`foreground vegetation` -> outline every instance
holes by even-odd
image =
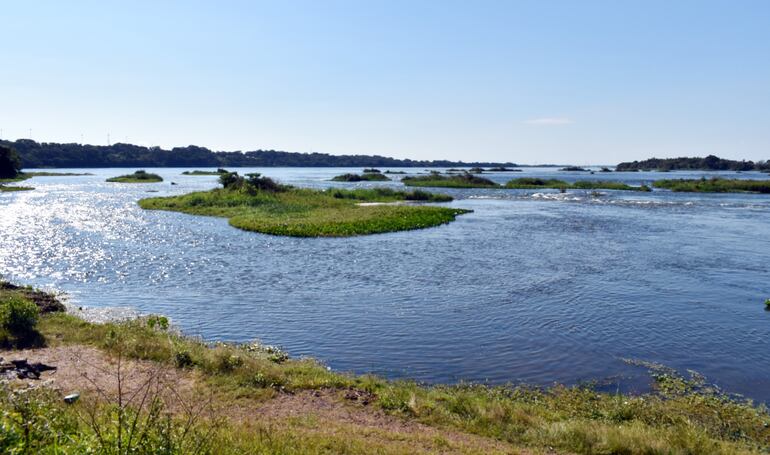
[[[433,227],[453,221],[456,216],[468,212],[461,209],[397,204],[404,201],[445,202],[452,199],[448,196],[419,192],[403,192],[386,189],[361,189],[353,190],[331,189],[325,191],[296,188],[279,184],[268,178],[253,173],[243,178],[236,173],[228,173],[219,178],[224,188],[172,197],[151,198],[138,201],[142,208],[156,210],[168,210],[198,215],[228,217],[231,225],[241,229],[269,234],[303,237],[339,237],[380,233]]]
[[[770,445],[770,414],[766,408],[725,396],[696,374],[686,377],[658,365],[645,365],[652,372],[653,392],[635,396],[598,392],[588,385],[569,387],[488,386],[469,384],[428,386],[409,381],[389,381],[373,376],[357,376],[334,372],[311,359],[292,359],[279,349],[255,343],[237,344],[211,344],[170,331],[165,317],[153,316],[121,323],[92,324],[57,311],[38,316],[20,287],[0,295],[0,326],[5,330],[36,330],[48,346],[95,347],[117,360],[139,359],[190,375],[197,383],[193,400],[170,405],[150,387],[139,389],[144,400],[116,402],[101,388],[67,406],[59,393],[45,388],[16,390],[6,385],[0,389],[0,450],[4,453],[327,453],[381,453],[450,452],[451,444],[439,436],[428,442],[390,428],[382,429],[375,446],[361,430],[334,420],[315,421],[311,414],[300,414],[276,424],[264,421],[258,412],[245,419],[227,414],[205,413],[202,405],[214,399],[223,410],[311,391],[339,391],[338,397],[365,397],[356,409],[362,412],[383,412],[402,419],[401,428],[416,421],[447,435],[451,432],[473,435],[506,444],[505,452],[531,451],[588,454],[732,454],[765,453]],[[124,370],[121,377],[125,383],[134,372]]]
[[[667,189],[677,192],[714,192],[718,193],[729,192],[770,193],[770,180],[750,180],[734,179],[712,178],[710,179],[703,178],[699,179],[679,179],[657,180],[652,184],[657,188]]]
[[[154,183],[163,181],[162,177],[156,174],[152,173],[148,173],[143,170],[136,170],[133,174],[129,174],[110,178],[105,181],[109,182],[130,183]]]
[[[638,186],[631,186],[620,182],[606,181],[578,181],[571,183],[562,180],[554,179],[528,178],[517,178],[506,183],[506,188],[519,189],[576,189],[589,190],[602,189],[632,191],[652,191],[647,185]]]

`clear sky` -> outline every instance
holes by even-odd
[[[527,163],[612,163],[633,159],[714,154],[727,158],[770,159],[770,1],[629,1],[373,1],[110,1],[12,1],[0,1],[0,128],[4,140],[30,136],[39,141],[106,143],[108,133],[112,141],[167,147],[194,144],[218,150],[251,150],[261,148],[339,154],[378,154],[403,158],[508,161]]]

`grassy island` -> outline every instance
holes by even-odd
[[[587,172],[590,170],[581,167],[575,166],[569,166],[559,169],[560,171],[571,172]]]
[[[765,194],[770,193],[770,180],[751,180],[735,179],[713,178],[710,179],[702,178],[700,179],[675,179],[657,180],[652,184],[657,188],[667,189],[677,192],[702,192],[723,193],[727,192],[738,193],[744,192],[749,193],[761,193]]]
[[[360,376],[332,371],[308,357],[295,359],[280,349],[255,342],[210,344],[169,329],[169,319],[155,315],[119,323],[94,324],[52,308],[46,310],[39,304],[44,298],[28,288],[0,289],[0,328],[9,336],[2,357],[26,360],[3,363],[3,367],[26,378],[8,380],[0,390],[1,447],[5,453],[206,453],[229,454],[340,453],[351,454],[541,454],[761,454],[770,444],[770,414],[766,408],[725,395],[696,374],[686,376],[657,364],[639,364],[651,371],[652,391],[639,395],[599,392],[589,385],[541,387],[467,384],[426,386],[410,381],[391,381],[369,375]],[[118,385],[124,388],[124,399],[118,399]],[[57,374],[48,373],[44,367],[57,367]],[[80,392],[74,399],[67,393]]]
[[[182,172],[182,175],[199,176],[217,176],[230,172],[225,169],[220,168],[215,171],[208,171],[200,170],[186,171]]]
[[[426,175],[410,177],[406,177],[401,180],[406,186],[429,187],[467,188],[492,188],[500,186],[488,179],[474,175],[470,173],[465,173],[457,175],[442,175],[435,171],[430,174]]]
[[[15,177],[9,178],[4,178],[0,179],[0,183],[7,183],[23,181],[29,179],[33,177],[42,177],[65,176],[81,176],[94,175],[89,173],[63,173],[43,171],[38,171],[34,172],[19,172]]]
[[[147,172],[143,170],[138,170],[132,174],[124,175],[110,178],[105,181],[109,182],[130,183],[152,183],[161,182],[164,180],[159,175]]]
[[[26,191],[35,189],[33,187],[19,186],[12,186],[0,185],[0,192],[9,192]]]
[[[557,179],[546,179],[525,177],[512,180],[506,183],[505,187],[513,189],[576,189],[590,190],[601,189],[613,190],[636,191],[642,191],[647,192],[652,190],[647,185],[638,186],[633,186],[618,182],[606,181],[578,181],[571,184],[565,181]]]
[[[390,178],[378,172],[367,172],[360,174],[348,173],[336,176],[331,179],[332,181],[343,182],[350,182],[373,181],[390,181]]]
[[[270,179],[253,173],[243,177],[235,173],[228,173],[219,178],[224,188],[178,196],[142,199],[138,202],[144,209],[176,211],[196,215],[228,217],[231,225],[241,229],[275,235],[302,237],[342,237],[390,232],[433,227],[453,221],[455,217],[469,211],[460,209],[401,204],[406,201],[429,202],[445,202],[451,200],[449,196],[431,194],[422,191],[404,192],[381,188],[348,190],[334,188],[323,191],[297,188],[278,184]]]

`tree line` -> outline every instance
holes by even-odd
[[[704,158],[694,157],[685,157],[665,159],[653,158],[641,161],[625,162],[618,164],[616,168],[617,171],[629,171],[652,170],[668,171],[673,170],[703,170],[726,171],[749,171],[753,170],[762,171],[766,171],[770,170],[770,162],[766,161],[760,161],[756,162],[743,160],[739,161],[735,160],[723,159],[713,155],[709,155]]]
[[[245,152],[231,152],[213,151],[207,148],[195,146],[177,147],[168,150],[157,147],[147,147],[123,143],[105,146],[71,143],[40,143],[27,139],[20,139],[15,141],[0,141],[0,144],[12,147],[18,152],[23,168],[87,168],[110,167],[424,167],[517,166],[513,163],[475,162],[470,163],[442,160],[431,161],[423,160],[398,159],[374,155],[333,155],[321,153],[301,153],[270,150],[258,150]]]

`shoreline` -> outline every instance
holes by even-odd
[[[355,440],[362,445],[349,453],[369,453],[372,447],[371,430],[385,437],[382,453],[414,453],[411,446],[397,445],[398,440],[420,441],[421,453],[656,453],[673,449],[675,453],[701,453],[709,446],[711,453],[756,453],[770,445],[770,412],[764,407],[726,395],[693,372],[688,377],[660,365],[642,364],[652,372],[653,391],[637,395],[601,392],[591,385],[536,387],[525,385],[492,386],[468,383],[426,385],[407,380],[388,380],[375,376],[335,372],[312,358],[292,358],[278,348],[257,343],[211,343],[176,332],[164,316],[146,315],[119,322],[92,323],[61,311],[42,314],[36,329],[45,342],[32,349],[4,348],[3,355],[23,354],[30,363],[55,360],[61,373],[39,373],[40,382],[28,390],[58,393],[83,393],[86,403],[100,400],[81,378],[83,374],[91,375],[124,363],[124,373],[135,382],[147,372],[158,370],[182,386],[186,400],[206,396],[215,401],[223,427],[215,429],[222,453],[239,453],[233,448],[246,439],[252,448],[265,444],[250,427],[271,421],[273,437],[285,441],[289,436],[297,452],[309,452],[308,438],[322,437],[326,445]],[[110,386],[110,374],[90,381],[103,389]],[[213,420],[203,420],[200,427],[213,430]],[[329,425],[339,430],[332,435],[321,431]],[[306,418],[323,419],[323,423],[304,424]],[[431,442],[420,438],[427,431],[434,436]],[[0,407],[8,407],[7,397],[0,396]],[[8,294],[0,294],[0,305],[7,303]],[[29,388],[29,383],[21,382],[12,387]],[[60,376],[61,388],[56,392],[56,382]],[[298,433],[304,435],[299,442],[293,439]],[[451,442],[436,444],[436,438]],[[178,409],[171,414],[183,418]]]

